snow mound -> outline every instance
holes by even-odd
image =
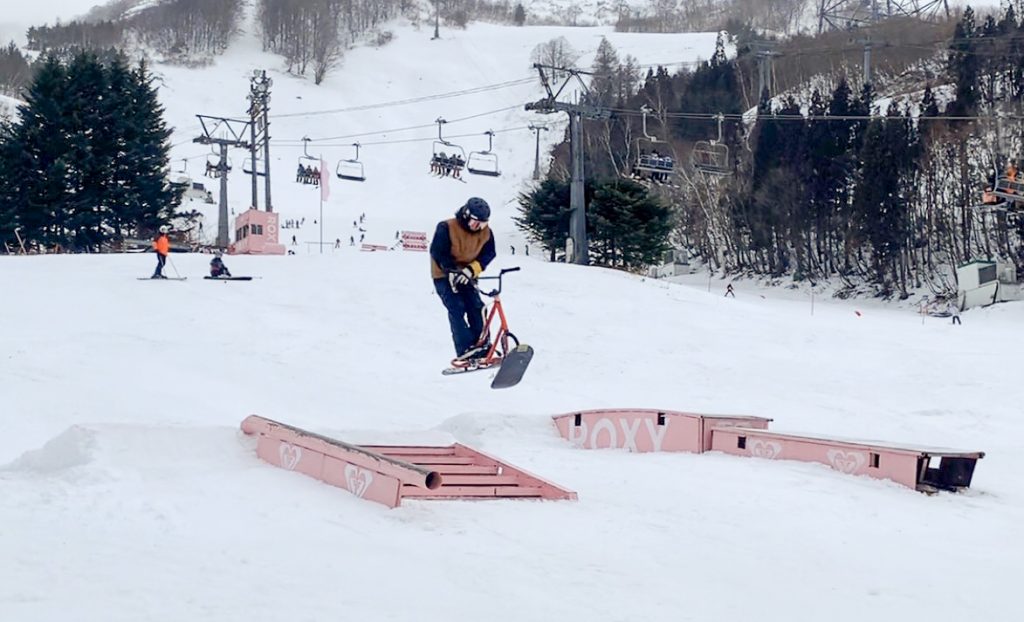
[[[31,472],[42,474],[54,474],[88,464],[93,461],[95,446],[95,431],[75,424],[37,449],[28,451],[1,469],[5,470]]]

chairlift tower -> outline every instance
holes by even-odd
[[[220,155],[217,170],[220,183],[217,246],[223,250],[229,246],[228,208],[228,192],[227,175],[230,168],[228,164],[228,148],[232,147],[252,150],[252,144],[246,140],[246,135],[251,132],[251,121],[201,115],[197,115],[203,132],[201,136],[194,138],[193,142],[206,145],[219,145]]]
[[[587,238],[584,187],[582,124],[583,118],[594,119],[607,119],[611,117],[611,110],[589,103],[589,90],[580,75],[593,75],[590,73],[571,68],[564,68],[534,63],[548,97],[525,105],[525,110],[548,114],[563,112],[568,113],[570,124],[571,161],[570,206],[571,211],[569,232],[571,247],[567,249],[567,261],[581,265],[589,265],[589,248]],[[576,103],[558,101],[558,97],[574,77],[584,94]],[[566,77],[558,91],[554,93],[544,69],[565,73]]]
[[[269,212],[273,211],[271,196],[269,116],[270,88],[273,84],[272,78],[268,78],[265,70],[256,69],[250,80],[250,91],[248,95],[251,139],[250,155],[252,166],[252,207],[258,208],[257,197],[257,176],[263,176],[265,184],[265,209]],[[262,146],[262,156],[263,166],[261,170],[258,164],[257,149]]]
[[[909,17],[929,21],[951,17],[947,0],[822,0],[818,0],[818,34],[828,30],[850,30],[861,27],[865,27],[893,17]]]
[[[529,124],[528,129],[536,133],[535,150],[535,164],[532,178],[535,180],[540,180],[539,157],[539,139],[541,130],[546,131],[550,129],[545,125],[542,124],[538,125]]]

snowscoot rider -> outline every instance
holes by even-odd
[[[157,255],[157,264],[155,272],[151,278],[157,279],[167,278],[163,275],[162,271],[166,263],[169,250],[169,241],[168,234],[169,228],[166,224],[159,227],[159,234],[153,243],[153,248]]]
[[[488,225],[490,210],[488,203],[481,198],[472,197],[456,212],[455,217],[439,222],[430,245],[431,271],[435,289],[448,312],[449,322],[457,357],[453,363],[469,361],[484,356],[490,347],[488,334],[484,334],[484,304],[475,286],[476,279],[496,256],[494,237]]]
[[[210,275],[213,277],[232,277],[231,273],[223,262],[221,254],[217,253],[210,263]]]

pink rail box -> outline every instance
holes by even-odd
[[[729,454],[774,459],[784,459],[820,463],[844,473],[886,479],[923,492],[942,490],[954,491],[969,487],[977,460],[984,457],[984,452],[897,444],[885,442],[790,434],[750,428],[720,428],[713,431],[711,449]]]
[[[609,448],[624,448],[634,452],[664,451],[701,453],[711,448],[712,430],[725,427],[741,427],[766,429],[771,419],[749,416],[715,415],[652,409],[596,409],[557,415],[552,418],[561,435],[579,447],[590,449]]]
[[[285,469],[299,472],[324,482],[347,490],[358,497],[396,508],[404,497],[431,499],[462,498],[513,498],[576,499],[576,494],[461,444],[442,447],[410,446],[356,446],[254,415],[246,418],[241,425],[243,432],[257,436],[257,454],[261,459]]]

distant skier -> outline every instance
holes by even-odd
[[[222,277],[231,277],[232,275],[223,261],[220,253],[217,253],[210,263],[210,276],[215,278]]]
[[[951,299],[948,303],[947,307],[947,311],[951,317],[951,324],[962,325],[960,317],[960,310],[959,306],[955,300]]]
[[[730,282],[726,287],[725,297],[731,297],[735,298],[735,294],[733,286]]]
[[[490,349],[489,336],[484,329],[484,304],[475,286],[476,279],[496,256],[494,236],[488,226],[490,211],[488,203],[481,198],[472,197],[456,212],[455,217],[438,223],[430,247],[431,273],[436,291],[447,310],[456,356],[452,366],[468,366],[471,360],[480,357]]]
[[[168,236],[169,228],[166,224],[159,227],[159,234],[153,242],[153,248],[157,255],[157,265],[154,273],[151,278],[156,279],[163,279],[167,278],[162,272],[167,260],[169,252],[169,240]]]

